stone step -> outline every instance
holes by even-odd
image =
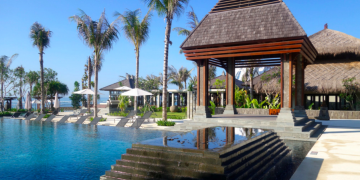
[[[311,137],[322,125],[322,123],[314,123],[313,126],[310,126],[306,128],[303,132],[308,132],[310,135]]]
[[[127,173],[135,174],[140,176],[149,177],[160,179],[175,179],[180,176],[184,178],[191,179],[217,179],[221,180],[222,179],[226,180],[226,176],[222,174],[202,173],[204,172],[199,171],[195,171],[181,170],[180,168],[176,168],[163,166],[161,170],[153,170],[146,168],[135,167],[122,165],[116,165],[112,167],[114,171],[119,171]]]
[[[269,149],[272,149],[268,147],[282,148],[284,145],[279,139],[275,139],[267,145],[264,145],[264,147],[256,149],[253,149],[247,154],[243,156],[238,156],[238,159],[227,166],[226,169],[227,172],[230,172],[238,168],[238,167],[242,167],[245,168],[248,163],[249,159],[251,161],[255,161],[262,158],[267,154],[268,154]]]
[[[117,163],[115,164],[119,164],[123,163],[121,161],[123,160],[132,161],[157,165],[162,165],[176,167],[192,169],[197,169],[201,171],[204,171],[211,170],[211,172],[217,172],[224,171],[224,168],[219,168],[219,166],[212,165],[201,163],[200,161],[198,162],[187,162],[177,161],[172,159],[168,159],[156,158],[145,156],[136,156],[128,154],[124,154],[123,156],[122,154],[122,160],[117,160]]]
[[[140,180],[162,180],[159,178],[155,178],[147,176],[144,176],[136,174],[129,173],[121,171],[117,171],[111,170],[110,171],[106,171],[105,174],[106,177],[112,177],[114,179],[123,179]]]
[[[127,179],[120,178],[116,178],[109,176],[104,175],[100,177],[100,180],[125,180]]]
[[[270,171],[274,169],[274,167],[273,165],[275,164],[279,167],[275,168],[278,169],[282,171],[288,166],[288,162],[291,157],[291,151],[288,149],[286,148],[281,152],[274,158],[269,158],[264,161],[267,161],[263,164],[266,164],[260,168],[262,169],[260,169],[250,177],[247,179],[252,180],[254,180],[263,179],[264,176],[266,179],[277,179],[277,177],[270,177],[267,175],[266,174],[270,172]],[[274,175],[273,173],[272,175]]]
[[[221,165],[221,159],[208,157],[204,157],[204,155],[203,154],[199,154],[182,152],[174,151],[176,152],[167,151],[163,151],[163,152],[156,150],[149,149],[131,148],[132,149],[127,149],[127,153],[133,155],[146,156],[156,158],[167,159],[171,159],[176,161],[193,162],[197,162],[201,161],[207,164],[216,165]]]
[[[251,159],[247,161],[247,163],[242,165],[238,167],[229,174],[229,179],[246,179],[259,171],[260,168],[265,165],[267,161],[276,158],[280,153],[285,151],[289,151],[283,142],[275,146],[268,149],[265,153],[261,152],[254,154],[253,157],[257,157]]]

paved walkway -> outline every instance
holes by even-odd
[[[360,180],[360,120],[332,120],[330,121],[320,121],[325,125],[329,126],[324,133],[309,152],[309,153],[299,167],[291,179],[292,180],[342,180]]]

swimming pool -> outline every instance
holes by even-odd
[[[80,125],[67,123],[63,124],[39,122],[10,119],[6,119],[0,118],[0,179],[98,179],[105,171],[110,169],[110,165],[114,164],[117,159],[121,159],[121,154],[125,153],[127,148],[130,148],[133,143],[160,137],[165,136],[170,136],[174,133],[159,131],[101,126]]]

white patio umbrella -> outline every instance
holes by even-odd
[[[57,92],[55,95],[54,106],[55,110],[56,109],[60,107],[58,96]]]
[[[152,93],[136,88],[131,90],[130,90],[121,94],[121,95],[126,96],[140,96],[153,95]]]
[[[131,90],[131,88],[126,86],[122,86],[122,87],[115,88],[115,90],[125,90],[123,91]]]
[[[92,94],[92,95],[96,93],[92,90],[90,89],[85,89],[78,91],[72,93],[74,94]],[[98,94],[101,94],[99,91]]]
[[[25,105],[25,109],[30,110],[31,110],[32,106],[30,93],[28,91],[26,98]]]

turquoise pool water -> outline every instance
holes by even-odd
[[[121,159],[121,154],[125,153],[127,148],[130,148],[132,143],[143,141],[164,136],[170,136],[173,134],[167,132],[137,129],[112,127],[69,124],[63,124],[27,121],[1,118],[0,121],[0,179],[20,179],[24,180],[29,179],[97,179],[104,174],[117,159]]]

